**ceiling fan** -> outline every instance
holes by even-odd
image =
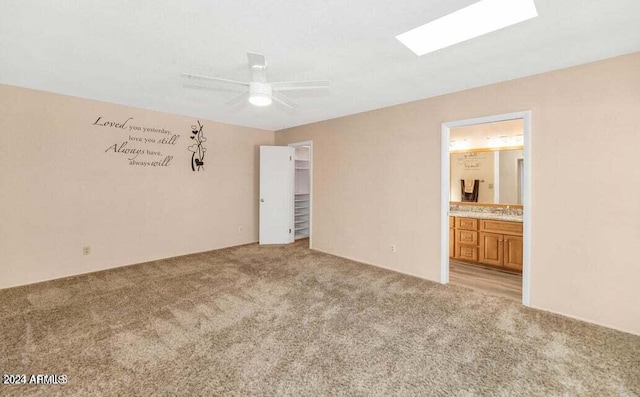
[[[267,65],[264,55],[252,53],[247,53],[251,82],[244,82],[214,77],[182,73],[181,76],[189,79],[210,81],[238,87],[244,87],[247,91],[227,102],[228,105],[235,105],[247,100],[253,105],[262,107],[270,105],[273,101],[291,110],[295,109],[297,105],[294,101],[283,93],[289,91],[318,90],[329,90],[329,81],[290,81],[269,83],[266,79],[266,73]],[[188,88],[192,88],[217,91],[216,87],[184,85]]]

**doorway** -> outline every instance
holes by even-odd
[[[521,302],[528,307],[530,303],[531,169],[531,111],[520,112],[442,123],[441,160],[441,284],[449,283],[453,265],[454,278],[456,282],[464,278],[479,280],[497,275],[496,271],[502,271],[508,279],[499,281],[507,284],[521,281]],[[476,137],[476,143],[471,140],[452,140],[452,131],[478,126],[480,131],[489,124],[520,121],[522,132],[519,138],[503,135]],[[502,149],[522,150],[520,158],[505,154],[503,164],[512,164],[513,172],[503,178],[493,177],[491,172],[499,172]],[[499,202],[501,194],[505,199],[521,201],[513,204]],[[521,267],[521,275],[514,279],[512,275],[519,273]],[[452,170],[452,159],[456,162]],[[452,151],[458,154],[454,158]],[[521,218],[518,223],[518,212]]]
[[[291,143],[287,146],[260,146],[259,207],[259,245],[288,244],[296,242],[301,245],[307,245],[311,248],[312,229],[313,189],[313,145],[311,141]]]
[[[313,193],[313,141],[305,141],[303,142],[292,143],[288,145],[294,148],[294,207],[292,215],[292,221],[294,232],[294,241],[307,245],[312,249],[312,223]]]

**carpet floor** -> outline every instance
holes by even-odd
[[[202,396],[228,395],[285,396],[347,395],[366,396],[638,396],[640,392],[640,337],[527,308],[514,301],[455,286],[445,286],[309,250],[304,241],[288,246],[259,246],[255,244],[153,262],[0,291],[0,372],[7,374],[49,374],[67,374],[68,382],[63,385],[0,385],[1,396],[26,395],[167,395]]]

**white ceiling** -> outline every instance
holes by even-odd
[[[419,58],[395,39],[396,35],[471,4],[477,0],[195,0],[187,1],[165,0],[1,0],[0,5],[0,83],[37,89],[178,114],[273,130],[314,122],[571,66],[640,50],[640,0],[536,0],[540,17]],[[296,97],[299,107],[294,115],[274,107],[233,110],[224,104],[236,93],[190,90],[182,87],[181,71],[248,81],[246,54],[249,50],[267,56],[269,80],[328,79],[333,84],[329,96]]]

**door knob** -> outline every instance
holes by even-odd
[[[261,197],[260,202],[262,202],[263,204],[264,200],[263,197],[262,199]]]

